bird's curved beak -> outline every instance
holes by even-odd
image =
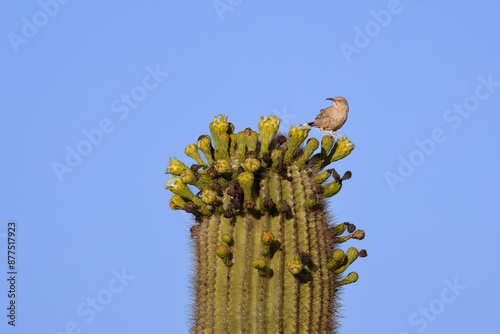
[[[328,98],[324,99],[327,100],[334,101],[334,98]]]

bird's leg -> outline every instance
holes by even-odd
[[[321,132],[322,132],[330,136],[331,137],[333,137],[332,134],[329,133],[324,131],[323,128],[319,128]]]
[[[337,136],[337,137],[341,138],[342,136],[339,135],[335,132],[337,131],[332,131],[333,135]]]

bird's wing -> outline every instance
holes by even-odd
[[[319,114],[317,115],[316,120],[320,120],[324,118],[326,116],[325,112],[327,108],[323,109],[321,109]]]

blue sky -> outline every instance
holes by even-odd
[[[498,296],[495,240],[499,232],[498,193],[500,160],[494,143],[500,120],[500,82],[499,5],[490,1],[358,1],[270,2],[237,0],[203,1],[121,1],[119,5],[94,1],[35,0],[1,4],[1,76],[0,252],[6,254],[7,223],[17,223],[18,269],[17,329],[7,325],[7,269],[4,255],[0,285],[1,333],[187,333],[190,259],[187,216],[169,210],[164,171],[171,155],[188,162],[183,148],[208,131],[208,125],[215,114],[227,114],[238,130],[256,128],[260,116],[273,114],[283,119],[282,127],[313,120],[320,109],[328,105],[327,97],[346,96],[350,106],[349,120],[339,133],[346,134],[357,145],[353,153],[335,166],[340,173],[350,169],[354,176],[331,201],[331,209],[339,222],[350,221],[366,231],[367,237],[357,245],[368,250],[369,256],[353,265],[361,279],[343,291],[342,333],[384,333],[388,334],[497,332],[495,323]],[[315,128],[310,135],[320,138],[322,134]]]

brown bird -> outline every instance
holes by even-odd
[[[338,130],[344,125],[348,117],[349,107],[346,99],[342,97],[337,97],[333,98],[329,98],[325,99],[333,101],[333,106],[326,108],[321,110],[319,115],[316,118],[314,122],[309,122],[308,125],[318,127],[320,131],[329,135],[333,136],[323,130],[332,131],[333,135],[340,137],[342,137],[335,132]]]

